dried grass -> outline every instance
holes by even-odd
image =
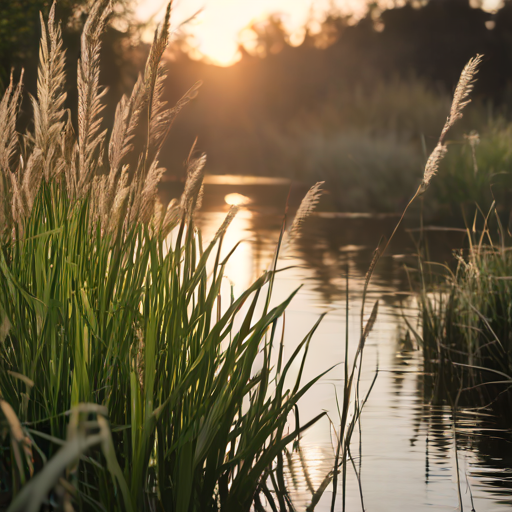
[[[103,233],[112,232],[137,222],[151,223],[169,227],[172,218],[176,218],[176,204],[162,216],[158,204],[158,187],[165,170],[159,163],[159,153],[176,116],[197,93],[200,83],[195,83],[174,106],[168,107],[163,95],[166,72],[161,62],[169,37],[171,2],[168,6],[163,23],[156,31],[143,76],[139,76],[130,96],[123,96],[117,106],[113,126],[109,141],[102,114],[106,89],[100,85],[100,61],[101,37],[112,11],[112,0],[101,0],[93,3],[81,37],[81,54],[77,70],[78,100],[78,127],[76,135],[69,112],[65,111],[66,79],[64,70],[66,59],[60,26],[55,20],[55,2],[52,6],[47,23],[41,17],[42,31],[38,75],[37,98],[32,97],[34,129],[22,137],[15,129],[22,93],[22,76],[17,86],[12,78],[0,104],[0,124],[3,128],[0,134],[0,231],[6,235],[20,229],[31,210],[42,181],[49,181],[58,176],[72,205],[90,195],[91,217],[94,227],[98,222]],[[205,156],[188,159],[188,184],[180,204],[189,215],[199,208],[201,200],[201,187]],[[143,115],[148,119],[147,140],[138,158],[136,168],[132,169],[126,160],[134,150],[133,138]]]

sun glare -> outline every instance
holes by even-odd
[[[310,0],[235,0],[180,0],[174,2],[174,11],[171,24],[174,29],[197,12],[196,17],[186,25],[184,30],[194,36],[195,48],[191,56],[195,58],[205,58],[211,63],[222,66],[232,65],[240,59],[238,47],[244,29],[254,23],[263,20],[276,13],[281,15],[285,27],[290,35],[292,44],[300,44],[304,34],[304,25],[311,19],[321,19],[323,13],[329,10],[331,0],[316,0],[313,8]],[[136,16],[142,21],[153,19],[158,22],[162,17],[166,4],[166,0],[138,0],[138,5],[135,11]],[[365,0],[337,0],[343,10],[353,11]],[[152,39],[152,34],[148,33],[145,38],[149,43]]]
[[[174,3],[171,28],[174,29],[197,13],[194,19],[186,24],[184,30],[193,36],[195,47],[190,56],[196,59],[206,58],[210,63],[221,66],[228,66],[237,62],[241,56],[237,46],[244,40],[244,30],[252,24],[265,19],[274,14],[279,14],[290,37],[291,44],[296,45],[300,44],[304,37],[304,26],[309,23],[310,28],[314,28],[333,7],[343,14],[351,14],[357,19],[365,14],[369,0],[286,0],[176,0]],[[144,22],[150,20],[161,21],[168,0],[137,0],[136,17]],[[503,0],[472,0],[476,2],[482,1],[482,8],[489,10],[496,9]],[[384,8],[397,4],[396,0],[381,0],[377,2]],[[152,39],[152,31],[148,31],[144,38],[149,43]]]

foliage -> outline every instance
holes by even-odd
[[[164,210],[157,200],[157,187],[164,170],[159,163],[160,151],[175,116],[195,94],[197,85],[170,109],[161,98],[165,71],[160,62],[168,38],[170,5],[150,52],[144,75],[139,78],[130,97],[120,99],[109,144],[101,127],[104,91],[99,84],[101,37],[112,5],[106,0],[95,4],[84,27],[78,74],[78,128],[76,137],[64,105],[65,93],[64,52],[53,6],[43,33],[37,97],[33,98],[34,130],[21,136],[15,130],[22,86],[11,83],[1,103],[0,163],[2,204],[1,287],[0,402],[4,418],[1,469],[9,474],[13,511],[38,506],[35,496],[55,507],[77,505],[80,510],[153,510],[156,505],[170,511],[249,510],[261,492],[281,505],[286,497],[281,453],[308,425],[291,422],[298,400],[322,375],[303,385],[300,378],[316,323],[287,361],[282,359],[282,341],[277,326],[294,293],[280,305],[270,303],[276,264],[240,296],[222,301],[223,272],[227,260],[219,259],[223,236],[237,210],[230,211],[213,240],[205,247],[193,219],[200,205],[205,158],[191,151],[187,164],[188,178],[182,198]],[[132,170],[128,156],[135,146],[134,129],[145,115],[147,135]],[[307,198],[302,211],[309,212],[319,193],[315,190]],[[254,371],[256,358],[264,358],[259,372]],[[300,368],[296,376],[289,375],[294,364]]]
[[[29,71],[37,61],[40,20],[40,13],[46,18],[50,12],[51,3],[46,0],[11,0],[0,3],[0,92],[4,91],[8,84],[10,70],[15,69],[18,73],[21,67],[28,67]],[[68,48],[77,46],[79,33],[82,28],[88,4],[87,0],[61,0],[57,7],[57,18],[64,21],[64,34]],[[117,0],[115,17],[125,22],[131,18],[131,11],[130,0]],[[112,40],[124,38],[122,32],[116,32],[115,36],[111,35]],[[32,84],[29,80],[29,88],[32,89]]]
[[[252,26],[251,48],[241,51],[241,60],[231,67],[221,68],[192,60],[177,50],[170,65],[174,76],[188,84],[200,77],[207,85],[190,114],[179,120],[179,138],[188,144],[198,134],[208,154],[211,172],[220,174],[283,175],[309,183],[326,179],[338,211],[400,212],[412,187],[420,181],[422,168],[445,118],[461,67],[475,53],[483,54],[482,74],[475,91],[475,103],[449,137],[456,142],[475,129],[483,136],[490,116],[499,114],[510,120],[510,88],[512,67],[508,47],[512,36],[510,22],[512,3],[508,0],[492,15],[466,0],[403,2],[387,9],[375,3],[362,19],[349,19],[335,12],[320,25],[313,22],[301,45],[294,37],[292,43],[283,26],[286,19],[273,16]],[[458,206],[436,187],[432,187],[426,214],[437,221],[458,213]],[[180,163],[179,142],[164,149],[166,160]],[[439,183],[444,180],[446,167],[441,166]]]
[[[462,211],[468,220],[477,204],[483,211],[488,211],[494,201],[497,211],[505,222],[509,214],[509,206],[512,189],[512,156],[509,143],[512,132],[512,125],[504,119],[500,118],[489,123],[480,134],[476,132],[471,132],[464,138],[459,146],[452,144],[452,150],[441,167],[441,179],[437,180],[432,188],[434,197],[436,202],[437,218],[444,217],[460,218]]]

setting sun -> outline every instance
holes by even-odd
[[[318,20],[327,12],[332,4],[331,0],[317,0],[313,6],[311,0],[261,0],[254,2],[247,0],[184,0],[175,2],[173,17],[172,29],[177,27],[185,20],[198,13],[194,20],[187,25],[186,32],[194,36],[196,46],[194,58],[206,57],[211,63],[222,66],[228,66],[240,59],[238,47],[243,29],[276,13],[281,14],[284,25],[292,37],[292,41],[296,44],[300,43],[304,25],[310,20]],[[152,17],[156,20],[160,20],[167,2],[160,0],[140,0],[135,16],[144,21]],[[365,2],[360,0],[347,0],[339,3],[341,12],[361,12]]]

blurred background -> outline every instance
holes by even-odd
[[[197,148],[208,155],[208,174],[285,177],[308,186],[319,180],[327,181],[324,209],[348,212],[396,213],[403,209],[420,180],[427,154],[433,149],[449,109],[452,93],[464,64],[478,52],[485,55],[471,104],[449,137],[449,153],[422,206],[426,219],[439,222],[462,222],[464,204],[473,210],[476,202],[485,210],[494,198],[504,213],[510,194],[512,90],[512,1],[491,0],[424,0],[368,2],[364,0],[279,0],[254,2],[249,0],[183,0],[174,2],[171,43],[166,55],[169,76],[166,94],[172,104],[197,80],[204,81],[199,95],[177,119],[161,159],[168,169],[167,184],[184,180],[183,162],[197,135]],[[104,126],[111,126],[116,103],[123,93],[128,93],[143,67],[155,26],[164,14],[165,0],[119,0],[103,45],[102,83],[109,88]],[[14,0],[0,4],[0,89],[8,83],[8,69],[26,68],[25,89],[35,93],[40,11],[46,16],[52,2],[46,0]],[[68,58],[69,106],[76,102],[75,82],[80,34],[88,4],[87,0],[60,0],[57,14],[63,22]],[[28,97],[25,105],[26,119],[31,118]]]

